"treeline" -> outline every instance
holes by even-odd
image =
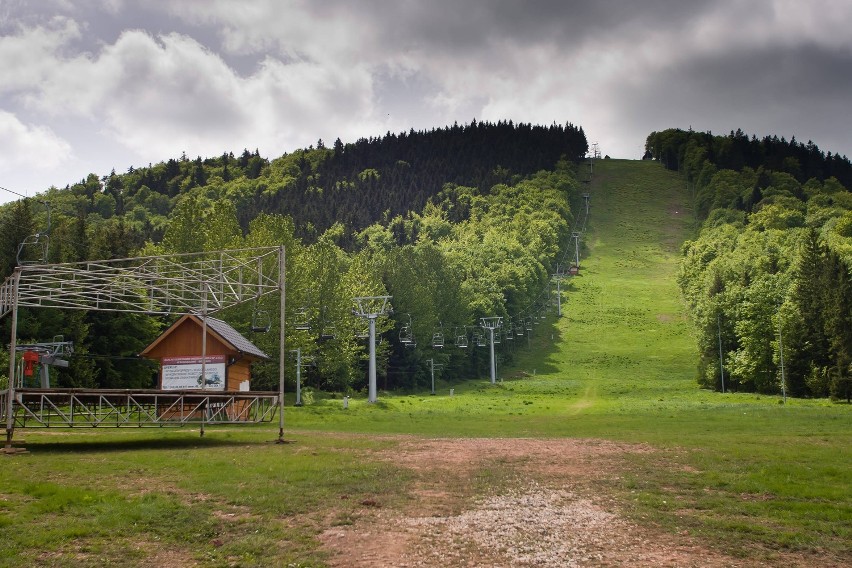
[[[684,244],[679,282],[697,326],[700,358],[697,380],[704,387],[731,390],[821,397],[852,398],[852,195],[841,180],[852,180],[848,159],[821,153],[812,143],[803,145],[774,138],[749,139],[739,131],[725,138],[674,129],[649,135],[645,155],[657,157],[683,174],[693,194],[697,218],[703,223],[697,238]]]
[[[802,184],[811,179],[823,181],[834,176],[844,187],[852,187],[852,164],[846,156],[823,152],[810,140],[805,144],[796,141],[795,136],[788,141],[775,135],[758,138],[753,134],[750,139],[740,128],[726,136],[714,135],[709,132],[697,132],[692,130],[669,129],[659,132],[653,132],[647,137],[645,158],[658,160],[668,169],[687,172],[693,178],[713,176],[714,170],[724,169],[741,171],[746,168],[788,173]],[[709,170],[702,172],[703,168],[710,165]]]
[[[584,156],[588,147],[582,128],[571,124],[543,126],[509,122],[472,122],[468,124],[368,138],[345,144],[338,139],[329,148],[323,143],[270,160],[247,150],[237,157],[230,152],[214,158],[181,158],[100,177],[91,173],[86,179],[61,189],[52,188],[39,196],[51,204],[54,233],[63,235],[78,220],[87,232],[121,229],[132,246],[161,241],[170,215],[180,199],[192,193],[214,200],[225,199],[237,205],[239,224],[245,232],[251,220],[265,212],[293,217],[298,237],[313,242],[334,224],[342,224],[341,244],[350,249],[354,246],[354,235],[371,224],[420,209],[448,183],[473,187],[485,192],[494,185],[553,168],[562,156],[575,162]],[[54,259],[61,259],[61,251],[54,250]]]
[[[378,221],[420,209],[448,183],[477,188],[486,193],[494,184],[512,182],[512,176],[525,176],[541,170],[551,170],[562,156],[577,161],[585,155],[588,146],[582,129],[571,125],[536,126],[509,122],[489,123],[475,121],[468,125],[434,129],[428,132],[390,133],[379,139],[362,139],[352,144],[343,144],[338,138],[329,149],[320,140],[315,151],[294,154],[273,162],[258,201],[242,214],[244,220],[261,211],[271,211],[292,216],[299,221],[299,235],[310,240],[336,223],[344,225],[344,243],[350,246],[355,233]]]
[[[578,196],[572,160],[558,160],[557,149],[570,159],[585,152],[585,139],[575,148],[565,141],[583,130],[570,127],[536,127],[480,124],[393,136],[337,148],[312,148],[268,162],[255,153],[192,161],[181,159],[100,179],[93,175],[81,183],[4,206],[0,220],[4,277],[15,267],[18,244],[48,227],[45,199],[50,202],[49,263],[277,245],[287,246],[287,349],[301,348],[305,360],[314,362],[302,374],[307,385],[337,392],[365,387],[365,321],[352,315],[353,296],[392,295],[394,315],[380,322],[379,372],[381,388],[411,388],[428,384],[427,358],[443,366],[443,378],[456,379],[487,372],[486,350],[454,347],[461,335],[473,346],[479,317],[500,315],[518,331],[549,307],[548,279],[569,238],[570,198]],[[76,344],[71,367],[58,373],[59,386],[134,388],[153,386],[153,369],[134,358],[170,321],[145,316],[49,310],[21,310],[19,340],[49,340],[59,333]],[[250,216],[245,212],[280,193],[299,193],[299,179],[319,183],[335,168],[354,171],[369,163],[372,173],[358,172],[348,190],[341,182],[336,192],[371,191],[376,203],[366,203],[361,221],[345,216],[332,199],[315,201],[319,212],[309,220],[273,210]],[[276,358],[270,365],[257,367],[253,389],[277,385],[277,299],[265,298],[259,306],[242,306],[219,315]],[[401,155],[423,183],[403,187],[377,182],[399,165]],[[259,311],[269,314],[273,327],[268,333],[251,333],[252,321]],[[505,340],[499,357],[511,357],[513,340]],[[323,194],[328,186],[309,185],[303,192]],[[411,143],[420,140],[429,159],[421,158]],[[32,261],[42,250],[36,247],[22,251]],[[422,195],[420,207],[405,205],[414,195]],[[444,336],[445,348],[431,347],[438,334]],[[553,160],[537,174],[522,171]],[[409,344],[399,341],[404,330],[416,339]],[[523,143],[512,142],[506,132],[516,132]],[[433,170],[441,159],[449,170]],[[455,159],[443,144],[454,145]]]

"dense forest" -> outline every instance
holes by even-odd
[[[646,155],[683,174],[693,195],[700,231],[695,239],[684,244],[679,282],[697,327],[700,358],[698,380],[702,386],[720,389],[807,396],[852,397],[852,192],[852,166],[847,158],[822,152],[813,142],[802,144],[773,136],[758,140],[739,131],[722,136],[672,129],[647,136]]]
[[[428,384],[426,359],[441,364],[444,378],[468,377],[486,371],[486,351],[477,349],[480,316],[505,317],[499,356],[506,360],[551,305],[550,276],[569,246],[572,203],[581,198],[576,166],[589,148],[581,127],[475,122],[467,125],[398,134],[344,144],[338,139],[329,149],[324,143],[270,160],[249,151],[206,159],[182,157],[101,177],[91,174],[82,182],[7,204],[0,211],[0,271],[7,277],[19,261],[63,262],[277,245],[287,246],[287,349],[299,348],[310,366],[301,373],[310,387],[342,392],[365,387],[363,320],[352,315],[354,296],[393,295],[393,316],[378,322],[384,340],[379,347],[380,387],[411,388]],[[21,309],[18,337],[24,342],[49,340],[58,334],[75,343],[70,368],[58,372],[54,385],[77,387],[141,388],[153,386],[153,368],[136,356],[171,320],[129,314]],[[274,324],[268,333],[250,333],[253,311],[277,312],[277,301],[267,297],[268,305],[237,307],[219,315],[276,358],[271,364],[257,368],[253,389],[277,385],[277,330]]]

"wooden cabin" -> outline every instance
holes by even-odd
[[[249,391],[250,387],[252,362],[269,360],[271,358],[224,321],[207,316],[206,377],[206,384],[202,384],[201,367],[203,324],[201,317],[193,314],[186,314],[179,318],[152,343],[142,351],[140,356],[160,361],[157,388],[161,390],[190,390]]]

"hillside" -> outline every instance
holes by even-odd
[[[809,397],[826,397],[852,401],[852,192],[852,165],[846,157],[820,151],[814,143],[803,144],[774,137],[750,138],[740,131],[724,136],[671,129],[647,136],[647,155],[659,156],[662,162],[682,175],[694,199],[696,218],[701,221],[700,230],[685,244],[677,281],[696,324],[700,385],[722,391],[730,390]]]
[[[412,388],[426,384],[426,360],[435,359],[459,380],[481,372],[487,364],[481,353],[442,350],[436,337],[453,344],[461,337],[476,343],[479,318],[498,316],[520,327],[546,309],[548,278],[566,252],[572,218],[570,201],[578,195],[577,163],[588,149],[582,127],[473,122],[468,125],[396,134],[327,147],[323,144],[269,160],[246,151],[242,155],[190,160],[186,157],[98,178],[94,173],[82,182],[3,207],[0,223],[0,275],[9,275],[17,262],[63,262],[284,245],[287,249],[287,343],[315,363],[304,373],[312,388],[344,393],[363,388],[364,320],[352,315],[353,296],[393,295],[394,316],[379,321],[380,330],[387,338],[410,339],[385,342],[378,350],[384,388]],[[169,321],[119,315],[51,313],[45,310],[24,314],[19,335],[45,339],[61,333],[76,346],[71,367],[58,373],[59,386],[116,388],[151,387],[151,369],[133,358]],[[257,311],[273,315],[270,333],[253,337],[260,347],[277,356],[277,303],[266,297],[259,305],[239,307],[219,315],[247,334]],[[256,369],[254,388],[270,388],[278,383],[278,362]]]
[[[566,284],[562,319],[549,312],[527,341],[516,341],[493,386],[487,379],[447,382],[439,372],[436,397],[424,390],[382,392],[378,404],[368,404],[363,393],[354,394],[345,410],[339,397],[316,397],[295,408],[290,388],[285,413],[288,444],[272,444],[274,426],[210,427],[203,439],[190,430],[99,429],[26,431],[27,456],[11,457],[0,472],[1,523],[23,527],[0,542],[0,555],[8,565],[53,564],[191,565],[398,566],[472,565],[529,566],[847,566],[850,555],[850,406],[823,400],[793,399],[695,388],[696,348],[675,281],[681,241],[694,234],[687,188],[677,175],[652,162],[597,161],[579,275]]]
[[[618,401],[628,407],[633,403],[652,404],[647,398],[669,391],[673,394],[694,389],[695,357],[694,342],[675,280],[680,257],[680,245],[692,232],[694,225],[689,196],[681,179],[655,163],[606,160],[597,163],[592,186],[592,207],[588,240],[589,255],[583,262],[582,276],[573,280],[568,292],[568,315],[560,326],[562,341],[556,362],[559,368],[572,370],[585,384],[590,398],[598,394],[612,404]]]
[[[652,162],[605,160],[596,163],[581,274],[567,284],[561,320],[552,315],[535,331],[529,346],[516,344],[515,359],[499,369],[500,383],[493,387],[483,380],[457,384],[438,380],[438,397],[383,393],[380,405],[369,405],[357,398],[341,413],[339,400],[320,400],[307,407],[289,409],[287,417],[297,439],[310,439],[314,431],[418,434],[416,443],[386,440],[390,462],[440,472],[440,483],[414,474],[418,484],[444,496],[444,481],[466,476],[486,486],[485,493],[515,490],[530,478],[605,500],[614,494],[623,512],[642,525],[631,538],[618,529],[617,519],[603,532],[588,529],[568,511],[540,503],[537,507],[569,523],[567,542],[593,538],[604,556],[639,565],[655,565],[654,558],[663,557],[674,565],[756,566],[808,565],[816,558],[826,566],[840,566],[849,553],[849,529],[842,520],[850,512],[848,481],[849,453],[842,449],[850,442],[849,406],[820,401],[758,396],[696,389],[697,356],[694,331],[676,284],[681,244],[696,232],[689,192],[680,176]],[[539,498],[534,490],[500,505],[501,524],[531,526],[536,538],[517,536],[527,549],[547,554],[548,546],[561,547],[557,528],[528,513],[525,505]],[[339,527],[334,534],[349,555],[366,558],[391,545],[380,534],[403,538],[394,528],[407,521],[402,513],[391,525]],[[419,510],[440,507],[441,498],[415,497]],[[377,541],[371,546],[355,536],[377,529]],[[434,544],[444,554],[453,554],[453,544]],[[615,451],[601,439],[628,443]],[[645,531],[652,526],[668,534],[649,537]],[[468,534],[459,526],[456,538],[478,538]]]
[[[671,404],[678,405],[678,420],[686,417],[682,401],[709,400],[710,393],[695,389],[696,355],[693,333],[676,282],[681,243],[693,233],[694,222],[686,188],[677,175],[652,162],[598,160],[590,187],[590,217],[582,240],[580,276],[563,279],[562,319],[549,310],[547,319],[531,333],[531,340],[522,339],[510,347],[511,359],[502,364],[499,374],[512,386],[486,394],[495,400],[495,406],[471,407],[456,395],[457,405],[442,399],[427,399],[410,417],[422,428],[436,434],[447,431],[447,424],[456,421],[460,406],[483,421],[477,431],[519,431],[535,436],[555,431],[565,435],[619,430],[612,418],[631,420],[623,411],[661,420],[670,419]],[[396,417],[364,407],[345,417],[346,429],[395,430]],[[333,417],[295,410],[292,418],[298,426],[342,428]],[[467,386],[441,380],[444,389],[454,386],[456,393],[479,392],[478,381]],[[402,432],[410,428],[410,424],[399,423]]]
[[[344,142],[324,143],[269,160],[253,152],[192,160],[185,157],[84,181],[0,208],[0,275],[9,273],[18,260],[57,262],[282,245],[288,248],[288,315],[291,342],[316,363],[305,371],[310,385],[323,391],[346,392],[363,388],[363,322],[351,316],[354,295],[392,295],[395,315],[379,323],[384,336],[395,339],[379,347],[381,385],[388,389],[421,387],[430,381],[428,361],[438,363],[447,379],[462,380],[488,371],[482,352],[443,350],[438,344],[483,343],[480,317],[502,317],[505,341],[497,350],[502,365],[518,356],[511,340],[552,308],[552,274],[569,264],[572,232],[582,225],[587,164],[580,164],[588,147],[583,129],[572,124],[474,123]],[[849,159],[794,140],[748,137],[740,131],[726,136],[671,129],[648,135],[646,152],[685,181],[697,226],[686,242],[677,278],[679,288],[665,297],[685,297],[696,332],[698,384],[711,389],[852,400],[852,195],[847,188],[852,169]],[[63,333],[78,345],[78,362],[58,376],[63,386],[149,387],[151,370],[131,359],[167,322],[138,318],[33,314],[22,321],[21,333],[38,339]],[[249,331],[253,312],[276,310],[274,303],[221,314],[242,330]],[[636,250],[628,261],[637,275],[653,263],[647,250]],[[275,363],[257,372],[257,386],[277,385]],[[644,171],[638,166],[615,176],[638,188]],[[639,212],[647,205],[629,194],[618,198]],[[255,338],[265,349],[275,351],[271,336]],[[603,174],[618,162],[603,160]],[[670,226],[669,220],[655,220],[653,226]]]

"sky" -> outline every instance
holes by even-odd
[[[590,143],[598,143],[601,153],[616,158],[640,159],[648,133],[674,127],[724,134],[739,128],[758,137],[772,134],[816,143],[822,150],[852,156],[852,4],[849,0],[234,0],[0,0],[0,187],[27,196],[82,180],[91,172],[101,176],[186,155],[191,158],[258,150],[267,159],[339,137],[344,143],[392,132],[437,128],[458,122],[510,120],[537,124],[568,123],[582,126]],[[0,190],[0,203],[19,197]]]

